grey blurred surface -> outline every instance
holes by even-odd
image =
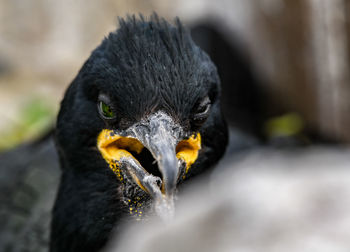
[[[330,251],[334,252],[350,250],[350,243],[348,238],[350,234],[350,149],[345,147],[311,147],[305,148],[295,147],[277,148],[260,146],[248,137],[231,131],[231,143],[236,142],[220,165],[204,180],[196,179],[179,193],[176,205],[176,218],[168,224],[155,219],[149,219],[124,228],[118,235],[111,239],[108,251],[245,251]],[[47,251],[51,208],[54,200],[60,174],[57,157],[52,139],[48,137],[30,145],[25,145],[0,155],[0,251]]]
[[[255,251],[300,251],[337,252],[350,251],[350,149],[318,147],[300,151],[261,149],[222,164],[219,172],[214,172],[210,184],[198,184],[190,187],[181,195],[177,205],[177,217],[169,223],[163,223],[158,220],[150,220],[145,223],[137,223],[115,238],[108,251],[153,251],[242,251],[246,252]]]

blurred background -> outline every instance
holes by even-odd
[[[183,212],[202,213],[202,219],[195,219],[189,236],[198,231],[198,239],[211,241],[215,244],[225,244],[248,251],[306,251],[305,246],[313,251],[349,251],[350,175],[350,74],[350,1],[346,0],[151,0],[60,0],[0,0],[0,200],[5,202],[0,204],[0,249],[6,247],[6,251],[38,251],[38,241],[47,245],[51,209],[60,175],[53,143],[45,137],[53,129],[60,102],[66,89],[92,51],[108,33],[116,29],[118,16],[141,13],[147,17],[154,11],[171,21],[177,15],[189,28],[196,43],[206,51],[217,65],[223,88],[223,106],[231,131],[231,144],[228,150],[228,157],[217,170],[223,175],[213,178],[214,183],[228,185],[220,190],[222,197],[215,200],[212,208],[184,208]],[[193,216],[181,215],[178,223],[167,229],[171,234],[176,230],[186,235],[187,223]],[[193,199],[202,199],[197,205],[202,207],[207,198],[203,198],[204,189],[199,186]],[[229,236],[219,236],[231,222],[238,229]],[[192,250],[215,251],[217,247],[204,243],[203,247],[189,246]],[[212,232],[219,234],[210,240],[202,225],[213,227]],[[298,243],[286,250],[285,241],[292,242],[306,237],[306,243]],[[119,251],[135,251],[129,243]],[[10,243],[14,236],[19,243]],[[181,237],[175,242],[180,245],[183,241]],[[223,213],[230,219],[220,219]],[[219,221],[214,223],[204,221],[210,219]],[[226,246],[220,251],[230,251]],[[231,177],[234,183],[225,181]],[[149,251],[164,251],[160,244],[159,250]],[[225,176],[226,169],[232,172]]]
[[[232,48],[225,49],[237,51],[243,59],[245,66],[258,81],[258,87],[264,94],[264,115],[264,119],[288,115],[277,121],[278,124],[291,120],[293,129],[281,129],[277,131],[293,131],[295,127],[301,127],[311,133],[333,141],[350,142],[350,123],[349,112],[350,108],[349,61],[349,0],[297,0],[293,1],[281,0],[221,0],[217,1],[203,0],[175,0],[171,1],[151,0],[103,0],[99,1],[89,0],[63,1],[38,0],[34,1],[16,0],[12,1],[0,0],[0,150],[8,149],[24,141],[35,139],[53,125],[60,101],[65,90],[91,52],[109,32],[115,30],[118,16],[141,13],[147,16],[154,11],[170,20],[178,16],[191,28],[203,25],[207,28],[214,29]],[[274,128],[276,121],[270,121],[263,126],[267,135],[279,134]],[[211,47],[200,34],[203,46]],[[235,86],[245,86],[245,83],[235,83]],[[226,64],[225,72],[231,66]],[[252,89],[244,92],[258,92]]]

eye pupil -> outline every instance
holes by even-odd
[[[115,117],[115,115],[110,106],[109,106],[105,103],[102,101],[100,101],[100,109],[102,113],[103,116],[107,118],[111,118]]]

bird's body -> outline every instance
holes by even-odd
[[[84,65],[68,89],[62,102],[56,129],[56,143],[60,159],[62,174],[59,190],[53,212],[50,248],[52,252],[61,251],[97,251],[105,245],[112,231],[120,231],[121,223],[131,218],[141,219],[154,212],[160,215],[165,212],[172,211],[177,185],[197,174],[201,173],[214,165],[224,153],[227,141],[227,129],[220,110],[220,90],[219,79],[214,65],[206,54],[197,47],[179,21],[173,26],[154,14],[149,21],[132,17],[120,21],[120,28],[115,32],[110,34],[94,52]]]

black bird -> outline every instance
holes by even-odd
[[[130,17],[119,20],[119,29],[108,36],[93,52],[67,90],[58,117],[55,136],[62,172],[58,194],[53,211],[50,244],[50,251],[97,251],[105,245],[112,231],[118,231],[123,220],[140,219],[154,212],[164,218],[171,216],[173,211],[174,197],[178,185],[213,166],[223,155],[227,142],[227,128],[220,109],[220,83],[216,68],[210,59],[192,40],[189,33],[177,18],[173,26],[155,14],[150,19]]]

